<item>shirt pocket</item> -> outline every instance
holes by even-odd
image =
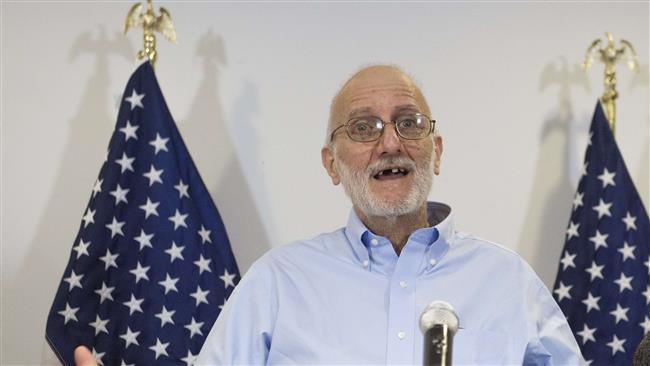
[[[452,360],[454,365],[500,365],[507,364],[512,355],[509,355],[509,348],[508,339],[505,333],[499,331],[483,330],[459,329],[454,337],[453,344],[453,353]]]

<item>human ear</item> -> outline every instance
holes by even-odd
[[[338,185],[340,182],[340,178],[338,173],[336,169],[335,160],[334,154],[330,146],[326,145],[321,149],[321,155],[323,167],[326,169],[327,173],[330,177],[334,185]]]
[[[435,152],[434,161],[434,174],[439,176],[440,172],[441,157],[443,150],[443,140],[441,136],[437,135],[438,136],[434,136],[434,154]]]

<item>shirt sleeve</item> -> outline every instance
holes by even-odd
[[[277,298],[274,274],[264,257],[251,266],[229,298],[209,333],[197,359],[196,365],[261,365],[266,364],[269,352],[277,310]]]

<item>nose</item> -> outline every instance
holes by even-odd
[[[401,153],[403,148],[401,138],[398,136],[395,125],[394,123],[387,123],[384,125],[384,129],[378,141],[377,147],[379,155],[397,155]]]

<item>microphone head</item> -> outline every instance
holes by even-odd
[[[438,300],[430,303],[424,310],[420,318],[419,326],[423,334],[432,327],[437,324],[446,324],[451,334],[455,334],[459,326],[459,320],[451,305],[447,302]]]

